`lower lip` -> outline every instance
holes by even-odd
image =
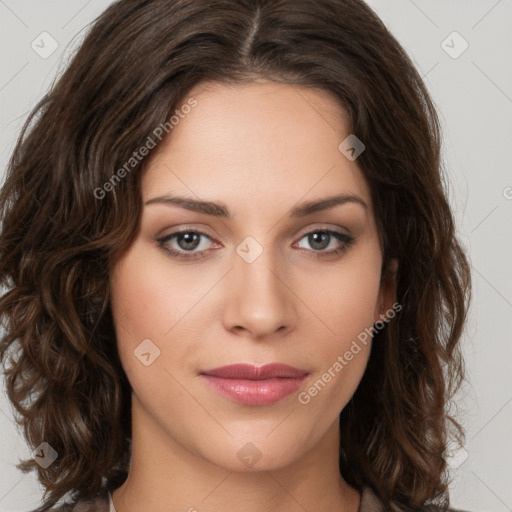
[[[233,400],[233,401],[247,405],[260,406],[276,403],[299,389],[308,375],[296,378],[273,378],[262,380],[230,379],[201,374],[201,377],[216,391],[222,395]]]

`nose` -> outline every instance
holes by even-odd
[[[228,331],[238,334],[242,334],[260,340],[268,338],[277,333],[282,336],[295,328],[297,319],[297,312],[296,307],[297,299],[293,292],[293,286],[288,282],[282,265],[278,265],[268,250],[264,250],[258,258],[251,263],[236,255],[233,263],[234,267],[228,275],[225,284],[225,299],[223,317],[224,326]]]

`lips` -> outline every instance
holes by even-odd
[[[296,368],[292,366],[278,363],[274,363],[258,367],[247,364],[234,364],[203,371],[199,372],[206,375],[230,379],[264,380],[274,378],[293,378],[300,377],[307,375],[307,371]]]
[[[259,367],[245,364],[235,364],[201,371],[200,376],[214,391],[231,400],[242,404],[256,406],[270,405],[281,400],[300,388],[308,375],[308,371],[296,368],[292,366],[276,363]]]

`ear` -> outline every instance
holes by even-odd
[[[397,286],[396,279],[398,267],[398,261],[396,258],[392,258],[386,268],[385,268],[381,277],[381,282],[377,302],[375,306],[374,319],[374,323],[386,317],[386,313],[391,309],[396,300],[396,288]]]

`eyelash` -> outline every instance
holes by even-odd
[[[206,250],[194,253],[190,252],[189,253],[178,251],[165,247],[165,244],[175,237],[180,234],[189,234],[191,233],[204,236],[211,239],[209,235],[199,230],[193,229],[183,229],[174,232],[161,238],[157,239],[158,245],[161,249],[165,251],[172,257],[185,260],[194,260],[205,257],[208,250]],[[343,244],[340,248],[328,251],[319,251],[304,249],[301,250],[312,253],[310,257],[317,258],[325,258],[343,254],[351,245],[355,240],[355,238],[344,233],[328,229],[318,229],[306,233],[302,235],[301,239],[309,235],[316,233],[326,233],[338,239]]]

